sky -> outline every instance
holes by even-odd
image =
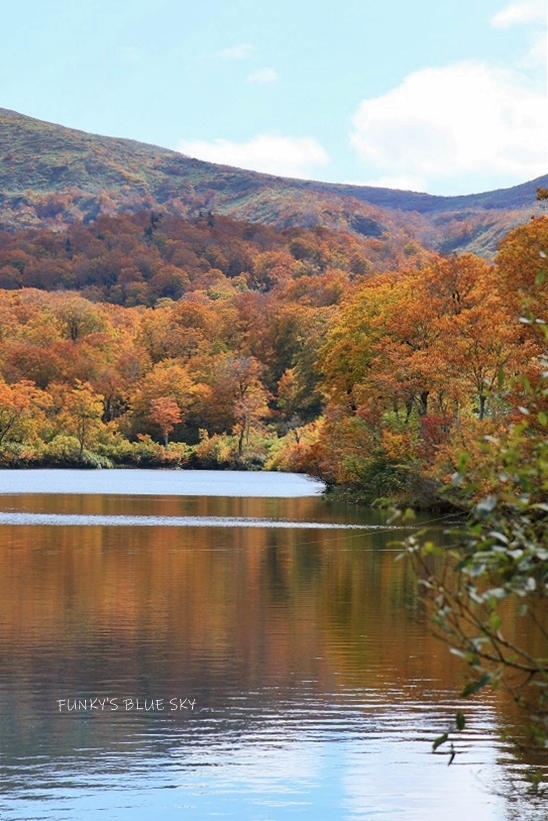
[[[6,0],[2,12],[3,41],[0,53],[0,106],[37,118],[102,135],[125,137],[173,149],[197,158],[280,175],[333,182],[375,185],[448,195],[480,192],[518,184],[548,173],[547,23],[548,0],[263,0],[19,0]]]

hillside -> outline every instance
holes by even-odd
[[[540,209],[535,200],[536,186],[548,185],[548,176],[508,189],[456,197],[442,197],[406,191],[288,179],[195,160],[170,150],[125,139],[102,137],[41,121],[0,108],[0,227],[9,229],[31,227],[60,227],[83,219],[86,223],[102,215],[157,209],[188,218],[211,212],[281,228],[321,226],[383,241],[389,237],[403,247],[410,240],[443,252],[470,250],[491,257],[501,237],[513,226],[525,223]]]

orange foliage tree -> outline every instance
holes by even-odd
[[[166,450],[168,446],[168,437],[177,423],[181,422],[182,416],[181,410],[175,400],[171,397],[167,396],[163,396],[151,400],[150,418],[160,429],[163,436]]]

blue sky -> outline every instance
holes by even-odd
[[[0,57],[0,106],[52,122],[100,134],[127,137],[175,149],[200,158],[294,177],[381,185],[445,194],[468,193],[516,184],[548,172],[548,123],[546,33],[548,0],[342,0],[338,3],[316,0],[112,0],[9,0],[2,12],[4,37]]]

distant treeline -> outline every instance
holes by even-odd
[[[306,277],[334,276],[344,284],[354,277],[411,263],[417,265],[429,255],[415,242],[392,241],[388,237],[367,239],[325,228],[276,230],[256,223],[238,222],[225,217],[208,214],[190,222],[179,217],[152,212],[141,212],[137,215],[103,216],[91,224],[75,223],[65,230],[33,229],[15,232],[0,231],[0,288],[13,289],[28,287],[49,290],[76,290],[92,301],[105,301],[123,305],[153,305],[161,298],[178,299],[191,292],[204,292],[214,299],[216,293],[279,290],[294,280],[305,278],[299,287],[306,288]]]

